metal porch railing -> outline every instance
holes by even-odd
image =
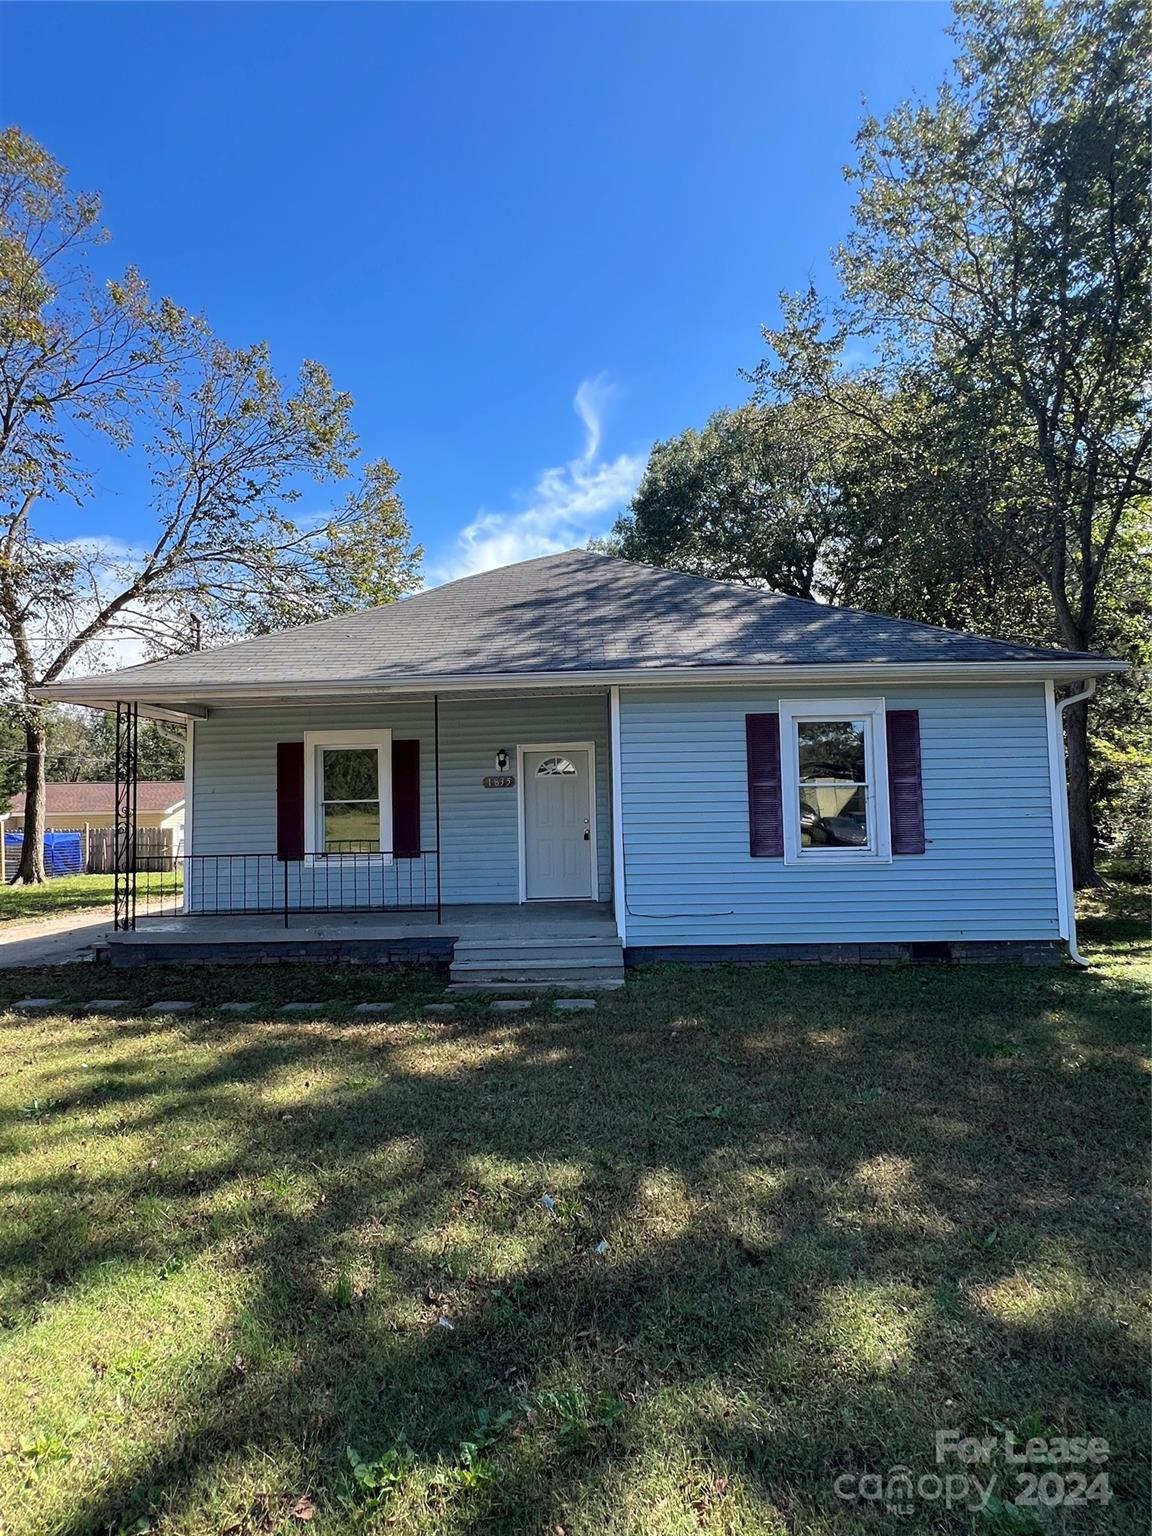
[[[132,886],[131,922],[123,925],[134,927],[137,916],[258,915],[281,917],[286,927],[294,915],[421,911],[441,913],[437,850],[425,849],[415,856],[357,849],[285,861],[272,852],[184,854],[162,859],[142,853],[130,858],[122,878]]]

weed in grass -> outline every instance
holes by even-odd
[[[494,1414],[486,1407],[479,1411],[469,1437],[459,1445],[458,1458],[466,1465],[473,1463],[481,1452],[485,1451],[502,1439],[516,1421],[517,1413],[511,1409],[506,1409]]]
[[[1038,1510],[1006,1501],[994,1493],[987,1496],[983,1505],[975,1514],[974,1525],[977,1536],[1039,1536],[1050,1527],[1050,1521],[1046,1521]]]
[[[41,1121],[61,1107],[57,1099],[40,1100],[36,1099],[25,1105],[19,1107],[19,1114],[21,1118],[26,1120]]]
[[[533,1406],[540,1412],[554,1417],[557,1427],[557,1441],[562,1451],[569,1454],[583,1453],[602,1435],[612,1430],[624,1411],[624,1404],[609,1391],[601,1389],[590,1398],[586,1390],[578,1384],[562,1390],[543,1390],[534,1397]]]
[[[30,1480],[35,1480],[42,1468],[47,1464],[70,1462],[73,1452],[62,1436],[48,1432],[41,1432],[35,1436],[21,1435],[18,1442],[20,1459],[25,1463],[25,1475]]]
[[[971,1232],[966,1234],[966,1240],[971,1248],[981,1251],[985,1251],[995,1248],[1001,1240],[1001,1234],[998,1228],[994,1227],[985,1233],[979,1233]]]
[[[462,1488],[470,1492],[477,1492],[493,1487],[498,1480],[499,1472],[493,1460],[485,1454],[502,1439],[517,1419],[517,1413],[508,1408],[494,1415],[488,1409],[481,1409],[468,1439],[461,1442],[457,1449],[457,1466],[454,1470],[456,1479]]]
[[[389,1448],[376,1458],[367,1461],[351,1444],[345,1453],[351,1470],[352,1493],[355,1502],[369,1510],[382,1510],[403,1487],[415,1462],[415,1454],[401,1435]]]

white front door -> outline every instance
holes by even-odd
[[[588,747],[524,748],[521,761],[524,891],[525,899],[578,899],[596,896],[593,812],[592,755]]]

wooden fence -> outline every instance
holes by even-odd
[[[175,847],[173,829],[160,827],[144,827],[136,830],[136,850],[138,859],[149,869],[174,867]],[[88,827],[78,829],[81,833],[85,872],[90,873],[113,873],[115,865],[114,829],[110,827]]]

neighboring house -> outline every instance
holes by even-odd
[[[189,721],[186,899],[190,912],[402,908],[601,902],[628,958],[1046,958],[1073,934],[1058,690],[1123,667],[1107,658],[1004,642],[792,598],[574,550],[464,579],[370,611],[40,690],[43,697],[102,707],[137,705],[141,713]]]
[[[45,830],[80,830],[84,828],[110,828],[114,825],[115,805],[115,785],[111,782],[49,783],[46,788]],[[185,804],[183,781],[140,782],[137,787],[137,826],[156,827],[172,831],[175,847],[179,847],[183,839]],[[25,794],[12,795],[5,830],[19,832],[23,831]]]

